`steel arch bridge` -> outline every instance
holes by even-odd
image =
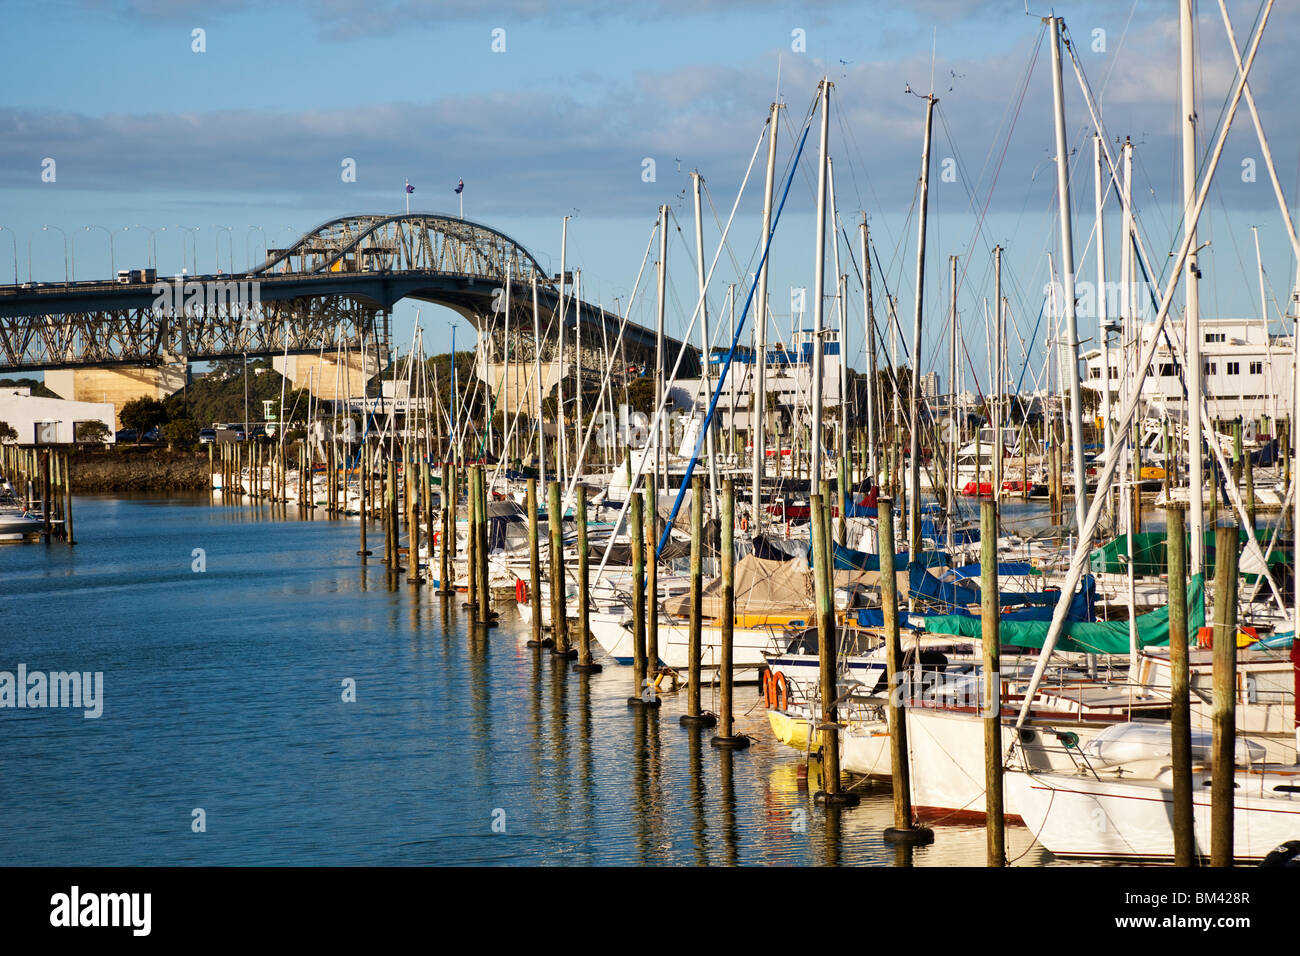
[[[554,357],[560,331],[552,316],[558,313],[560,276],[548,276],[534,257],[516,241],[490,226],[442,214],[413,213],[401,215],[355,215],[328,220],[283,249],[268,250],[267,261],[242,274],[150,278],[133,272],[129,282],[110,280],[0,286],[0,373],[120,365],[157,365],[183,359],[198,361],[249,355],[311,354],[366,347],[381,356],[390,356],[389,316],[395,303],[407,297],[451,308],[494,337],[501,334],[507,274],[510,281],[511,358],[529,360],[538,347],[546,357]],[[567,296],[565,329],[579,328],[588,348],[617,339],[621,319],[596,306]],[[629,321],[623,338],[628,361],[648,365],[654,357],[655,332]],[[532,284],[536,280],[541,329],[552,328],[539,344],[533,335]],[[698,374],[698,356],[688,349],[682,374]],[[681,343],[665,338],[667,354],[673,357]]]

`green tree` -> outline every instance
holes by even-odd
[[[119,416],[124,426],[135,429],[137,444],[145,432],[167,421],[169,416],[167,410],[161,401],[147,396],[142,396],[126,403],[121,410]]]
[[[170,449],[177,445],[191,446],[197,442],[199,431],[199,425],[192,419],[175,419],[162,426],[162,434]]]
[[[103,422],[99,420],[91,420],[75,424],[75,438],[76,442],[93,443],[103,443],[112,435],[109,427]]]
[[[0,441],[12,442],[17,440],[18,434],[16,430],[6,421],[0,421]]]

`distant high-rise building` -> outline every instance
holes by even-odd
[[[921,395],[926,400],[932,402],[938,398],[940,385],[939,374],[933,371],[922,376],[920,380]]]

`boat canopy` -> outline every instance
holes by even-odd
[[[1166,533],[1162,531],[1135,533],[1133,544],[1135,576],[1153,576],[1167,573],[1168,563]],[[1127,535],[1120,535],[1100,548],[1094,549],[1089,557],[1093,573],[1127,574]],[[1210,576],[1214,573],[1215,529],[1204,532],[1205,556],[1205,573]],[[1269,565],[1274,568],[1290,564],[1290,549],[1275,547],[1268,558]],[[1255,538],[1266,547],[1269,529],[1262,528],[1255,531]],[[1247,541],[1247,529],[1243,528],[1239,532],[1239,542],[1243,544]]]
[[[1125,620],[1098,622],[1066,621],[1056,645],[1057,650],[1087,653],[1122,654],[1129,652],[1129,622]],[[1009,620],[1004,615],[1000,628],[1000,644],[1031,648],[1044,646],[1051,621]],[[1166,645],[1169,639],[1169,607],[1165,606],[1136,618],[1138,646],[1142,647]],[[931,633],[978,638],[982,635],[980,618],[955,615],[932,616],[924,620],[925,629]],[[1188,634],[1194,634],[1205,624],[1204,591],[1204,575],[1198,574],[1191,577],[1187,592]]]

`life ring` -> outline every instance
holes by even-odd
[[[740,530],[747,531],[747,518],[742,516],[740,520]]]
[[[516,579],[515,594],[517,603],[524,604],[528,602],[528,594],[526,582],[521,577]]]
[[[773,675],[771,683],[775,700],[775,709],[782,711],[787,710],[789,702],[789,692],[787,680],[782,672],[777,672]]]
[[[761,691],[765,704],[768,709],[773,709],[775,704],[775,695],[773,675],[770,671],[764,668],[761,677]]]

